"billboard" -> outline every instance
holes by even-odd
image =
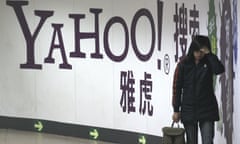
[[[95,134],[95,128],[104,128],[112,130],[148,134],[158,137],[162,136],[161,128],[171,124],[172,109],[171,104],[173,72],[176,64],[186,53],[191,40],[191,36],[198,33],[208,35],[210,30],[208,14],[212,17],[208,6],[210,1],[174,0],[100,0],[60,0],[33,0],[29,1],[23,0],[1,0],[0,5],[0,44],[0,63],[1,67],[0,76],[0,116],[4,117],[34,119],[33,129],[43,131],[48,127],[41,126],[43,122],[50,127],[48,121],[67,124],[95,127],[89,133]],[[212,33],[214,40],[219,40],[220,32],[219,33],[220,23],[215,21],[217,31]],[[215,10],[217,20],[221,19],[220,11]],[[215,85],[220,85],[218,77]],[[220,50],[215,50],[220,57]]]

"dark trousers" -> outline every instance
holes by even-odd
[[[184,127],[186,132],[187,138],[187,144],[198,144],[198,126],[200,129],[202,140],[202,144],[213,144],[214,134],[214,121],[205,121],[203,122],[199,122],[195,124],[185,123],[184,122]]]

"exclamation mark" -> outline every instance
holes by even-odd
[[[157,17],[158,15],[158,51],[161,52],[161,46],[162,32],[162,24],[163,10],[163,2],[159,0],[158,1],[157,6],[158,12]],[[161,59],[157,59],[157,66],[158,70],[161,70]]]

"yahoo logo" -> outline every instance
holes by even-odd
[[[132,20],[130,28],[122,17],[118,16],[111,17],[107,22],[104,28],[103,32],[103,46],[106,54],[111,60],[115,62],[119,62],[123,61],[126,57],[128,53],[129,47],[129,43],[132,42],[132,47],[138,59],[142,61],[148,61],[151,57],[154,51],[156,38],[156,35],[158,35],[158,50],[161,50],[162,24],[163,6],[163,2],[157,0],[157,31],[156,33],[155,22],[153,16],[149,10],[144,8],[139,9],[135,14]],[[25,16],[22,7],[28,5],[28,1],[18,1],[20,0],[10,1],[6,1],[7,5],[12,7],[15,12],[17,18],[24,36],[26,44],[26,63],[20,64],[20,68],[25,69],[42,69],[42,64],[35,63],[35,41],[38,37],[38,35],[42,28],[46,20],[54,15],[54,11],[40,10],[34,10],[34,14],[40,18],[40,20],[36,27],[34,33],[30,32],[30,30]],[[74,28],[74,32],[75,46],[74,51],[70,52],[69,57],[74,58],[86,58],[86,53],[81,50],[81,40],[86,39],[95,39],[95,51],[91,53],[91,58],[96,59],[103,59],[103,55],[100,51],[100,47],[99,28],[99,14],[103,13],[103,9],[97,8],[90,8],[89,12],[94,15],[94,20],[95,32],[81,32],[80,29],[81,25],[81,21],[85,19],[85,14],[78,14],[72,13],[68,14],[68,18],[73,19]],[[62,63],[58,65],[60,69],[72,69],[72,65],[68,63],[68,58],[65,51],[64,41],[62,35],[62,29],[64,25],[63,23],[50,23],[53,30],[52,38],[48,56],[44,59],[44,63],[55,63],[55,60],[52,56],[54,49],[60,49]],[[148,52],[144,54],[140,52],[137,45],[136,36],[136,29],[138,22],[142,17],[146,17],[149,22],[150,22],[152,38],[151,41],[151,46]],[[120,24],[124,31],[125,39],[125,46],[122,53],[118,55],[113,54],[109,42],[109,32],[111,27],[116,24]],[[58,38],[58,43],[55,42],[56,38]]]

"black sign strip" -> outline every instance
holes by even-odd
[[[59,135],[75,137],[89,139],[99,140],[109,142],[127,144],[161,144],[162,138],[162,137],[150,135],[142,133],[131,132],[127,131],[111,129],[91,126],[72,124],[46,120],[36,119],[22,118],[12,117],[0,116],[0,128],[5,129],[12,129],[28,131],[39,132]]]

